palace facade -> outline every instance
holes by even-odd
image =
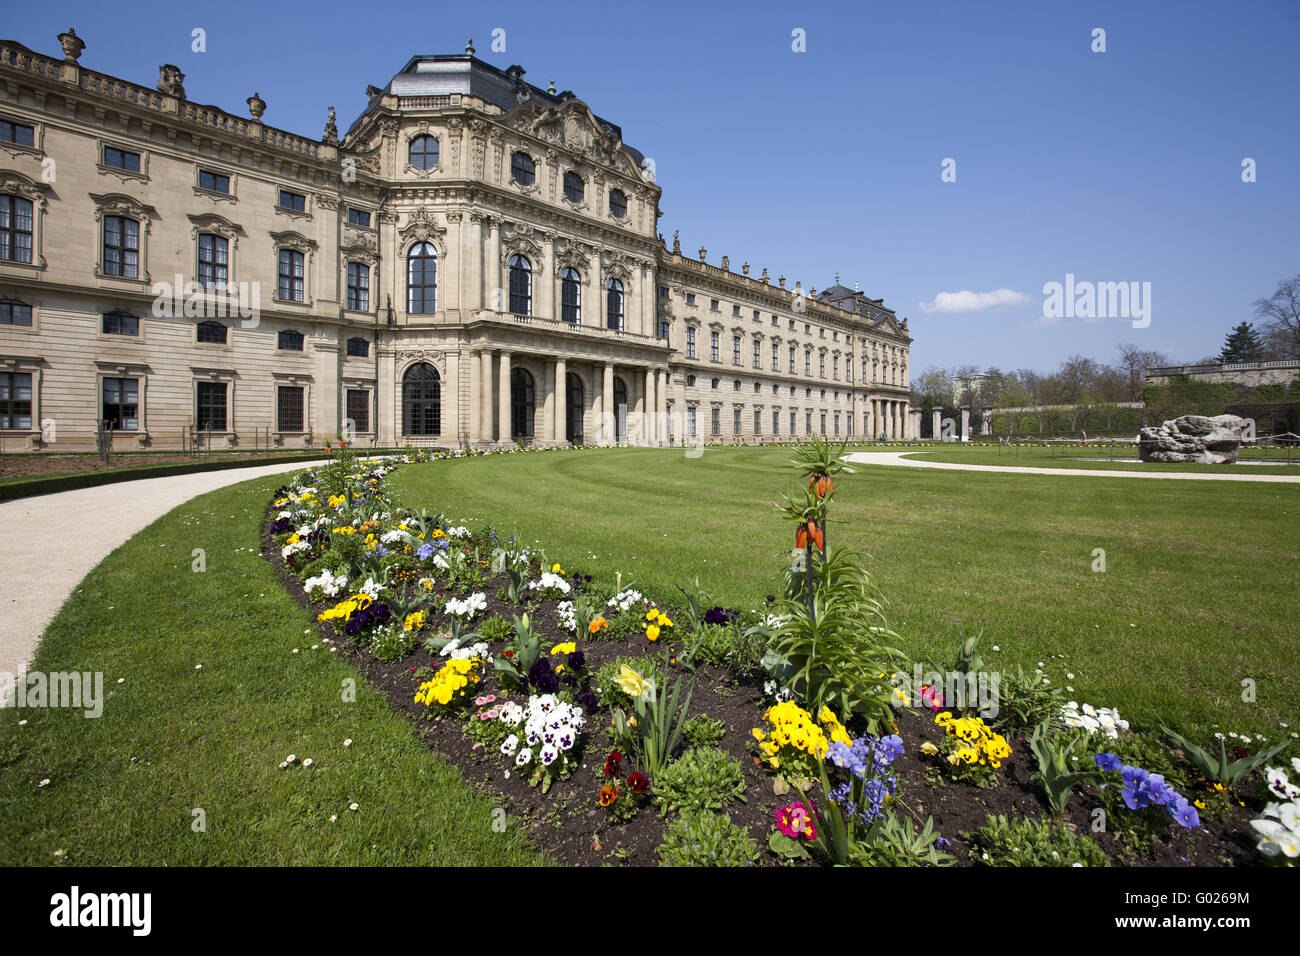
[[[85,43],[71,30],[58,38],[65,57],[44,56],[12,41],[0,44],[0,450],[91,448],[106,429],[116,450],[175,448],[199,438],[215,447],[304,447],[349,432],[362,446],[773,441],[809,435],[912,437],[920,416],[909,409],[908,324],[880,301],[837,284],[820,292],[742,269],[687,256],[658,234],[660,190],[643,155],[574,94],[527,84],[520,66],[504,71],[466,54],[415,57],[382,89],[370,86],[363,113],[341,134],[331,106],[323,137],[312,140],[262,123],[267,104],[254,92],[247,118],[187,100],[181,70],[165,64],[155,89],[91,71],[79,63]]]

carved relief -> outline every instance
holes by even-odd
[[[440,255],[444,254],[445,246],[443,240],[446,233],[445,227],[439,226],[429,215],[425,207],[418,207],[410,216],[406,225],[399,230],[399,236],[403,246],[418,242],[429,242],[435,245]]]

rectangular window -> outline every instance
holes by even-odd
[[[811,350],[805,350],[805,370],[804,374],[807,376],[811,376]]]
[[[740,336],[733,336],[733,366],[741,366],[741,340]]]
[[[753,415],[754,432],[755,438],[761,434],[762,426],[761,419],[762,415],[761,410],[755,409]]]
[[[718,332],[711,332],[711,359],[716,362],[719,361],[719,343],[720,337]]]
[[[659,286],[659,297],[665,299],[669,297],[669,288],[665,286]]]
[[[216,322],[200,322],[196,329],[196,341],[200,343],[227,344],[228,327]]]
[[[32,262],[33,234],[33,205],[31,201],[18,196],[0,195],[0,260],[28,263]]]
[[[305,196],[286,190],[280,190],[279,195],[279,207],[294,211],[305,211]]]
[[[687,408],[687,420],[686,424],[687,430],[687,435],[691,437],[695,436],[697,432],[696,417],[696,407],[692,406]]]
[[[205,170],[199,170],[199,188],[228,195],[230,191],[229,176]]]
[[[834,380],[839,381],[839,356],[833,356],[833,376]]]
[[[348,223],[368,228],[371,224],[371,216],[370,212],[352,208],[348,208]]]
[[[710,307],[711,311],[719,311],[719,300],[713,299],[715,300],[711,300],[711,304]]]
[[[223,236],[200,234],[198,238],[198,281],[201,288],[224,290],[228,280],[228,240]]]
[[[863,432],[866,437],[870,438],[869,429],[870,431],[869,413],[864,411],[862,420],[863,424]]]
[[[771,317],[771,323],[772,327],[778,327],[778,318],[774,313]]]
[[[790,374],[795,374],[796,358],[796,349],[793,345],[789,347],[789,360],[788,365]]]
[[[735,408],[733,411],[733,435],[738,436],[742,433],[741,421],[742,413],[740,408]]]
[[[689,307],[695,305],[696,297],[694,293],[686,293],[686,303]]]
[[[780,414],[779,410],[775,409],[772,412],[772,432],[774,436],[780,434]]]
[[[772,348],[771,367],[772,371],[779,371],[779,344],[773,341]]]
[[[5,120],[0,120],[0,140],[30,147],[34,147],[34,127]]]
[[[846,434],[852,437],[853,433],[853,420],[851,412],[845,414]]]
[[[805,412],[805,434],[812,434],[812,411]]]
[[[667,342],[669,338],[669,323],[666,319],[659,322],[659,338]]]
[[[280,249],[278,256],[278,279],[277,296],[280,300],[301,302],[304,300],[304,255],[294,250]]]
[[[283,432],[303,432],[304,410],[304,388],[300,386],[280,386],[277,390],[277,430]]]
[[[714,406],[711,410],[711,433],[713,436],[717,436],[721,434],[720,429],[720,409]]]
[[[112,147],[104,146],[104,165],[133,172],[139,172],[141,167],[141,159],[140,154]]]
[[[696,357],[696,329],[689,327],[687,329],[687,357],[692,359]]]
[[[759,310],[755,309],[752,313],[752,319],[756,322],[760,322],[761,318]]]
[[[0,301],[0,325],[32,326],[32,307],[28,304],[12,300]]]
[[[741,312],[741,305],[733,305],[733,316],[739,317]]]
[[[825,379],[825,354],[823,353],[819,355],[819,377]]]
[[[227,423],[227,382],[199,382],[196,389],[197,399],[196,422],[199,429],[204,430],[225,431]]]
[[[104,378],[103,383],[102,408],[102,418],[108,427],[117,430],[138,430],[138,380],[133,378]]]
[[[102,315],[102,332],[106,334],[135,336],[139,335],[139,320],[136,316],[123,312],[113,312]]]
[[[106,275],[135,279],[139,272],[139,221],[125,217],[109,216],[104,218],[103,245],[103,267]]]
[[[368,311],[369,307],[368,299],[369,285],[369,266],[363,263],[349,262],[347,269],[347,309],[359,311]]]
[[[370,344],[368,340],[358,337],[352,337],[347,340],[346,349],[346,354],[350,357],[368,357]]]
[[[364,433],[370,431],[370,402],[368,389],[348,389],[346,393],[346,418],[351,420],[353,433]]]
[[[797,411],[792,409],[789,414],[789,431],[792,437],[797,433]]]
[[[761,367],[761,344],[760,340],[756,339],[753,342],[753,368],[758,369]]]
[[[826,433],[826,422],[827,416],[825,412],[821,412],[819,417],[820,419],[820,434],[824,436]]]
[[[32,377],[30,373],[12,373],[0,372],[0,430],[30,430],[32,426]]]

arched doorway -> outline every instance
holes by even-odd
[[[566,377],[566,407],[567,417],[565,433],[566,442],[580,444],[583,439],[584,389],[581,379],[576,374],[569,372]]]
[[[534,379],[526,369],[516,367],[511,370],[511,437],[517,439],[531,439],[534,435],[535,401]]]
[[[626,432],[628,404],[628,392],[626,384],[621,377],[615,376],[613,386],[614,413],[616,430],[616,442],[624,442],[627,436]]]
[[[437,370],[429,363],[417,363],[407,370],[403,378],[403,434],[418,436],[436,436],[440,435],[441,415],[441,387]]]

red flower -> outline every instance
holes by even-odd
[[[647,777],[640,772],[634,772],[628,776],[628,783],[634,794],[643,795],[649,791],[649,781]]]
[[[515,652],[508,650],[504,650],[503,655],[508,659],[513,658]]]
[[[619,777],[621,770],[621,763],[623,756],[620,751],[614,750],[608,755],[604,765],[604,774],[608,777]]]

